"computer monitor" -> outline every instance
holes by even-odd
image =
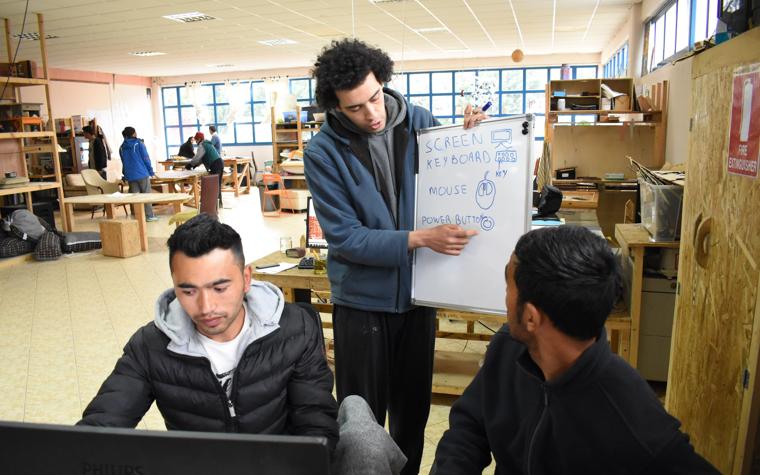
[[[329,474],[329,452],[326,439],[322,437],[285,436],[174,431],[153,431],[96,427],[51,425],[0,421],[0,473],[45,475],[62,474],[177,475],[222,473],[227,475],[276,474]]]
[[[310,195],[307,199],[306,235],[306,248],[312,248],[327,249],[328,245],[317,218],[314,207],[314,203]]]

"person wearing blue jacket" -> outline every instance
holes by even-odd
[[[351,394],[360,395],[368,402],[379,424],[384,425],[388,410],[391,435],[409,460],[401,473],[418,474],[422,453],[425,427],[430,409],[436,309],[412,306],[411,301],[411,251],[422,246],[444,254],[458,255],[475,233],[454,225],[443,225],[427,229],[413,230],[416,135],[418,130],[439,124],[428,110],[409,103],[397,92],[382,86],[392,78],[393,63],[386,53],[357,40],[344,39],[333,43],[321,52],[315,63],[316,95],[318,105],[327,112],[326,122],[304,151],[305,175],[319,221],[329,245],[328,272],[334,306],[333,315],[337,393],[339,402]],[[487,116],[467,106],[464,128],[472,127]]]
[[[122,161],[122,171],[124,178],[128,183],[130,193],[151,193],[150,177],[155,175],[150,160],[147,150],[142,140],[136,138],[136,131],[134,127],[126,126],[122,132],[124,140],[119,149],[119,153]],[[159,219],[153,214],[152,204],[146,203],[145,206],[146,221],[156,221]]]

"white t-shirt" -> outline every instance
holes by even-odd
[[[199,332],[197,332],[198,337],[208,356],[215,376],[226,393],[227,397],[229,410],[231,415],[235,416],[234,408],[231,401],[232,382],[234,374],[238,361],[238,355],[242,354],[242,350],[240,347],[243,342],[243,336],[250,326],[247,316],[247,309],[244,309],[244,321],[242,329],[234,339],[226,342],[218,342],[207,337]]]

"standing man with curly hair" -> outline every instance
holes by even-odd
[[[358,394],[368,402],[379,424],[384,425],[387,409],[391,435],[408,459],[403,474],[418,474],[423,449],[424,431],[430,409],[435,328],[435,309],[411,305],[411,258],[413,249],[427,247],[442,254],[459,255],[475,232],[451,224],[413,231],[416,136],[418,130],[440,124],[429,111],[411,104],[399,93],[383,86],[392,79],[393,63],[387,54],[358,40],[345,40],[334,42],[320,53],[313,70],[318,105],[327,112],[326,122],[305,151],[305,174],[319,221],[329,244],[328,271],[334,305],[333,314],[337,392],[339,401],[352,394]],[[487,116],[468,106],[465,112],[464,128],[473,127]]]

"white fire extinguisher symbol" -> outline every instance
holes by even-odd
[[[744,82],[743,90],[742,111],[740,133],[740,142],[747,142],[749,138],[749,134],[751,117],[753,94],[753,86],[751,78],[747,78]]]

